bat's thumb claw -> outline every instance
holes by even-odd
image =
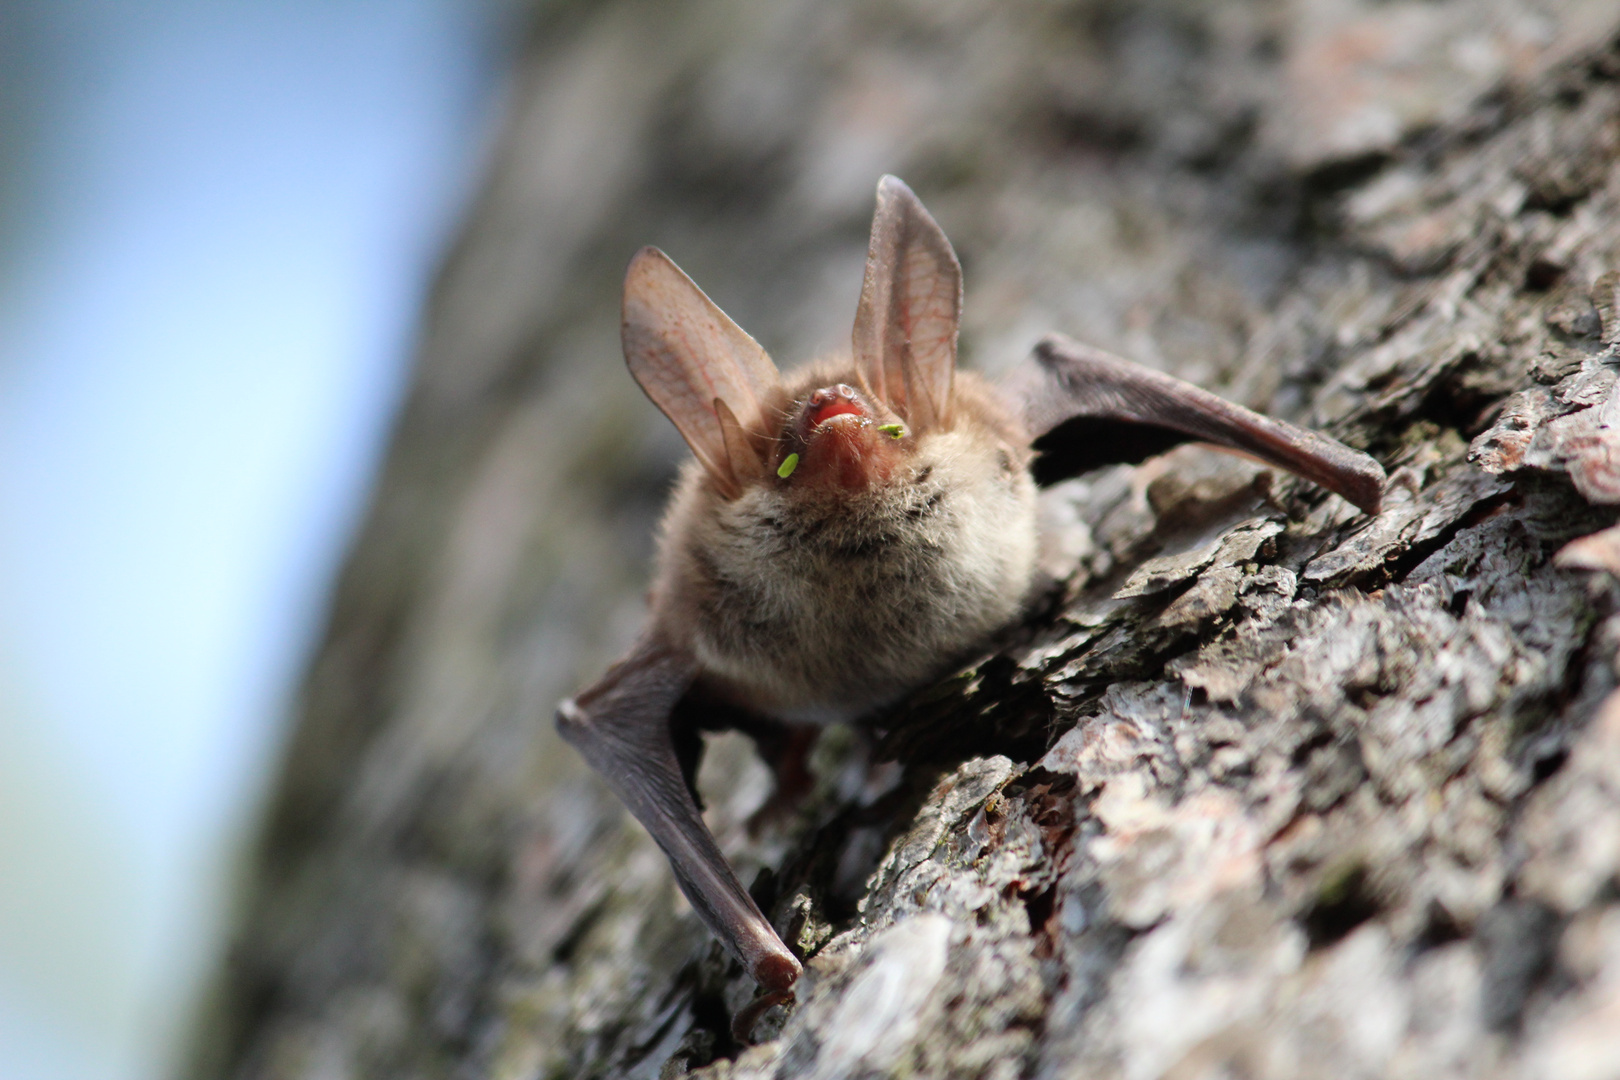
[[[1358,452],[1352,452],[1355,459],[1346,470],[1347,476],[1338,489],[1340,494],[1370,516],[1377,516],[1380,512],[1387,482],[1384,470],[1374,459]]]
[[[586,722],[584,712],[572,697],[559,704],[555,714],[555,723],[560,734],[570,742],[574,742],[577,734]]]

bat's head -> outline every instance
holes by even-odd
[[[772,485],[809,494],[857,491],[886,483],[929,433],[950,429],[961,290],[961,269],[946,237],[915,196],[899,179],[887,176],[880,182],[866,269],[852,337],[852,370],[816,369],[788,386],[763,348],[731,320],[660,250],[645,247],[631,262],[625,282],[622,331],[626,359],[632,375],[683,435],[719,498],[731,500],[757,485]]]

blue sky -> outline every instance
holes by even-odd
[[[12,1080],[162,1076],[221,941],[233,867],[264,796],[284,733],[289,696],[320,621],[324,596],[363,503],[404,380],[419,299],[472,181],[489,127],[505,13],[499,0],[309,0],[242,2],[35,0],[0,13],[0,456],[0,1075]]]

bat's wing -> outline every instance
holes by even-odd
[[[669,717],[694,678],[695,666],[690,656],[650,635],[596,684],[558,708],[558,730],[608,783],[666,853],[681,889],[705,923],[767,990],[785,990],[798,978],[801,968],[732,871],[703,820],[682,772],[671,733]]]
[[[1038,454],[1033,469],[1037,482],[1044,486],[1110,463],[1135,463],[1185,442],[1205,442],[1246,453],[1306,478],[1338,494],[1368,513],[1378,513],[1385,480],[1384,470],[1369,456],[1308,430],[1255,413],[1193,385],[1058,335],[1049,335],[1034,348],[1034,363],[1007,387],[1023,406],[1025,422]]]

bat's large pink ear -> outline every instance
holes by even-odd
[[[907,420],[914,432],[947,425],[961,308],[961,268],[947,237],[912,191],[898,178],[886,174],[879,183],[864,280],[853,332],[853,351],[858,370],[870,390]]]
[[[729,498],[741,493],[743,478],[761,473],[764,467],[746,433],[763,430],[763,404],[780,385],[779,373],[762,347],[724,314],[661,250],[647,246],[632,259],[625,280],[622,315],[622,341],[628,368],[648,396],[675,425],[697,457]]]

